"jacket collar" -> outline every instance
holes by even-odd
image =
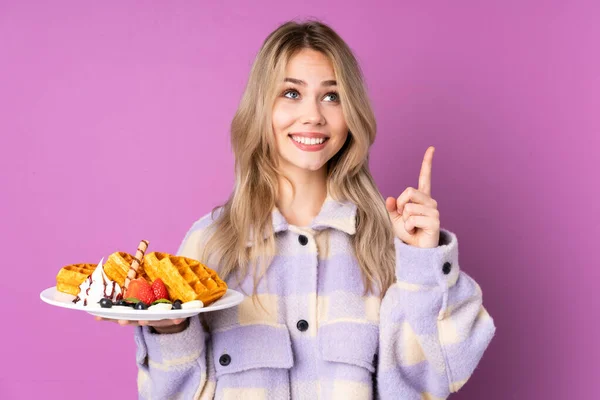
[[[309,227],[314,230],[323,230],[329,228],[336,229],[353,236],[356,232],[356,217],[357,209],[356,205],[348,201],[342,202],[335,200],[329,195],[328,195],[318,215],[314,218]],[[289,224],[276,206],[272,212],[273,229],[275,233],[287,230],[289,228]]]
[[[309,226],[312,230],[318,231],[331,228],[344,232],[353,236],[356,232],[356,219],[357,209],[356,205],[349,201],[337,201],[328,195],[322,206],[318,214],[313,220]],[[275,205],[272,211],[272,221],[274,234],[288,230],[290,226],[288,222]],[[253,241],[249,240],[248,246],[252,245]]]

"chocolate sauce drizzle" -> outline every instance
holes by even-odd
[[[103,284],[104,288],[103,293],[103,297],[112,300],[115,293],[116,287],[116,282],[112,281],[112,288],[110,289],[110,293],[107,293],[107,286],[108,288],[107,282],[104,277],[104,273],[100,276],[102,276]],[[89,290],[91,289],[92,279],[92,273],[86,278],[89,282],[89,286],[86,290],[86,295],[89,296]],[[123,299],[122,293],[119,293],[115,299],[117,301]],[[82,299],[78,296],[71,302],[76,303]],[[87,297],[82,305],[87,306]]]

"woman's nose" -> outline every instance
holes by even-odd
[[[302,107],[301,121],[303,124],[307,124],[324,125],[325,121],[323,114],[317,101],[305,101]]]

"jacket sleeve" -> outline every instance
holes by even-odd
[[[482,291],[478,284],[459,268],[457,238],[452,232],[442,229],[440,233],[440,245],[435,248],[425,249],[407,245],[399,239],[395,239],[397,282],[390,287],[382,300],[380,311],[380,342],[377,377],[380,398],[425,399],[444,399],[461,388],[473,373],[495,332],[494,322],[482,304]]]
[[[182,332],[175,334],[155,334],[150,332],[148,327],[136,327],[135,340],[137,347],[136,358],[138,369],[138,393],[140,399],[165,399],[169,398],[186,399],[212,399],[214,395],[214,375],[210,354],[210,336],[203,328],[199,317],[192,317],[188,327]]]
[[[210,399],[214,398],[215,380],[215,372],[211,354],[212,350],[210,333],[203,322],[202,313],[198,316],[190,318],[189,326],[183,331],[175,334],[160,334],[152,333],[149,327],[135,327],[135,342],[137,347],[136,358],[138,369],[138,391],[140,399]],[[208,223],[206,216],[195,223],[186,235],[177,253],[188,258],[199,259],[202,239]]]

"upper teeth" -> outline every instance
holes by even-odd
[[[292,136],[293,140],[299,143],[310,145],[321,144],[325,141],[325,138],[310,138],[299,136]]]

